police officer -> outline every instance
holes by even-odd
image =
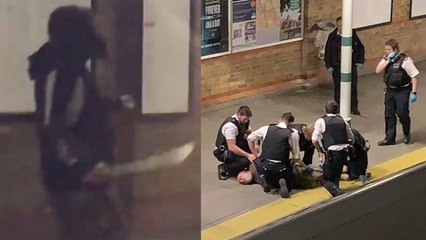
[[[279,188],[279,192],[281,197],[285,198],[289,197],[289,192],[294,186],[294,176],[293,169],[291,165],[290,152],[292,153],[293,160],[298,161],[300,160],[299,140],[299,135],[297,131],[291,130],[288,126],[289,121],[293,118],[292,114],[287,112],[282,115],[280,123],[267,125],[258,129],[249,135],[247,139],[249,147],[254,154],[260,158],[253,162],[255,163],[260,176],[265,176],[266,183],[260,182],[266,192],[269,186],[272,188]],[[255,146],[255,142],[260,139],[263,140],[262,145],[262,150],[260,156]]]
[[[213,153],[218,160],[223,163],[218,166],[218,178],[221,180],[225,180],[230,177],[235,176],[240,172],[248,168],[250,163],[257,157],[251,153],[246,138],[251,131],[249,124],[249,120],[252,115],[251,109],[247,106],[241,106],[235,114],[224,121],[221,125],[218,131],[215,145],[216,147]]]
[[[417,99],[417,88],[419,71],[418,70],[411,59],[404,53],[400,52],[398,43],[395,39],[391,39],[385,42],[385,50],[386,54],[376,67],[376,73],[384,72],[384,81],[386,85],[385,100],[385,132],[386,136],[384,140],[378,142],[379,146],[391,145],[395,144],[396,132],[396,114],[398,117],[403,127],[404,139],[404,143],[408,145],[411,141],[410,130],[411,121],[409,113],[409,102],[414,103]]]
[[[328,37],[325,48],[325,52],[324,59],[327,70],[332,73],[334,85],[334,99],[339,105],[340,101],[340,76],[341,48],[341,43],[342,39],[341,35],[342,31],[342,18],[338,17],[336,20],[336,29],[331,32]],[[357,85],[358,77],[357,73],[357,69],[362,67],[364,63],[365,59],[365,50],[363,45],[361,41],[357,35],[355,30],[353,30],[352,37],[352,47],[353,51],[352,56],[352,67],[351,74],[352,72],[351,89],[351,113],[355,115],[360,115],[360,112],[358,108]]]
[[[368,164],[368,152],[370,147],[368,144],[366,139],[360,134],[358,130],[351,128],[354,136],[354,142],[353,146],[355,151],[355,154],[351,156],[351,160],[347,162],[348,170],[349,180],[359,180],[365,183],[369,174],[366,172]]]
[[[308,124],[299,123],[295,124],[294,122],[295,120],[294,115],[290,112],[286,112],[287,117],[285,120],[286,125],[291,129],[298,132],[299,136],[299,148],[302,153],[303,151],[303,165],[310,165],[312,164],[313,156],[315,149],[315,148],[312,143],[311,139],[313,130],[313,124],[307,125]]]
[[[299,142],[300,151],[303,152],[303,163],[306,165],[311,165],[312,163],[313,157],[315,150],[315,148],[312,143],[311,137],[313,128],[312,124],[308,125],[306,124],[295,124],[291,123],[290,126],[293,129],[297,130],[299,134],[300,139]]]
[[[343,193],[339,186],[340,178],[344,164],[346,164],[350,156],[349,151],[350,146],[354,141],[354,137],[349,125],[341,116],[337,115],[338,104],[334,101],[329,101],[325,106],[325,111],[326,115],[318,119],[315,123],[313,136],[312,137],[312,141],[317,150],[323,155],[325,154],[326,160],[323,166],[323,186],[329,191],[333,197],[340,195]],[[319,142],[322,138],[322,149]]]

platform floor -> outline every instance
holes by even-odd
[[[221,122],[236,111],[240,105],[249,105],[254,113],[251,120],[252,128],[256,129],[262,125],[277,121],[283,112],[290,111],[294,113],[297,123],[312,123],[324,114],[323,109],[325,103],[333,97],[333,88],[331,80],[329,83],[304,91],[296,89],[289,91],[271,94],[260,97],[253,97],[204,109],[201,122],[202,147],[201,151],[202,161],[201,171],[202,191],[201,202],[202,206],[201,223],[205,232],[226,221],[231,221],[245,213],[250,214],[250,212],[266,205],[281,201],[279,195],[265,194],[258,185],[247,186],[239,185],[235,180],[219,181],[217,177],[217,166],[218,162],[212,155],[217,129]],[[352,115],[352,126],[359,130],[366,139],[370,141],[371,147],[369,154],[369,166],[374,166],[396,158],[400,156],[426,146],[426,112],[423,106],[426,102],[422,97],[422,75],[419,81],[418,101],[410,106],[412,121],[412,144],[406,146],[402,141],[402,127],[398,124],[397,145],[382,147],[378,147],[376,143],[384,138],[384,84],[382,80],[382,75],[376,74],[359,76],[358,90],[359,98],[359,109],[367,118]],[[421,73],[426,70],[426,62],[416,63]],[[317,165],[316,157],[313,165]],[[327,191],[321,188],[320,192]]]

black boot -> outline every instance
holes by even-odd
[[[333,183],[331,182],[325,182],[324,185],[324,187],[328,190],[330,194],[334,197],[341,195],[344,193],[340,188]]]
[[[220,164],[219,166],[218,164],[218,176],[219,180],[227,180],[229,178],[229,174],[230,173],[226,172],[224,164]]]
[[[290,197],[289,190],[288,191],[286,180],[283,178],[282,177],[279,181],[279,183],[280,187],[279,192],[282,198],[288,198]]]
[[[376,144],[378,144],[378,146],[382,146],[393,145],[395,144],[395,141],[390,141],[392,140],[383,139],[385,140],[380,141]]]
[[[408,135],[406,135],[404,136],[404,140],[403,140],[406,145],[410,144],[411,142],[411,137],[409,133]]]
[[[264,192],[267,193],[271,191],[271,187],[267,184],[266,178],[264,174],[261,174],[259,177],[260,181],[259,183],[262,187]]]

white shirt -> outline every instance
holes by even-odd
[[[290,145],[293,158],[298,159],[300,158],[299,137],[299,134],[297,130],[295,129],[294,129],[289,139],[289,143]],[[258,129],[250,134],[247,138],[249,141],[264,140],[266,137],[269,128],[269,124]],[[286,124],[282,122],[276,125],[281,128],[287,128]]]
[[[230,122],[229,122],[225,124],[224,124],[222,128],[222,134],[224,135],[225,139],[230,140],[235,140],[237,135],[238,135],[238,128],[234,123]],[[238,123],[239,121],[237,117],[235,113],[232,117],[233,118],[237,119]]]
[[[238,128],[234,123],[230,122],[224,124],[221,131],[226,140],[236,140],[236,136],[237,136],[239,132],[238,133]],[[235,114],[231,117],[234,118],[239,122],[239,121],[236,114]],[[250,125],[248,130],[252,130],[251,129]]]
[[[312,136],[312,141],[316,141],[319,142],[323,138],[323,134],[326,130],[326,126],[325,122],[323,118],[320,118],[315,122],[313,135]],[[349,146],[349,144],[339,144],[335,145],[329,146],[327,150],[335,151],[339,151]],[[348,134],[348,139],[352,140],[353,142],[354,138],[354,137],[352,132],[348,123],[344,120]],[[334,114],[327,114],[327,116],[337,116]]]
[[[409,57],[406,57],[403,62],[401,67],[404,69],[411,78],[415,77],[421,73],[419,71],[414,64],[413,60]],[[387,60],[388,59],[382,59],[379,64],[384,64]]]

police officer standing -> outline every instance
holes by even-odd
[[[414,103],[417,99],[417,87],[419,71],[414,64],[412,59],[405,54],[400,52],[398,43],[395,39],[391,39],[385,42],[385,50],[386,54],[376,67],[376,73],[384,72],[384,81],[386,85],[385,100],[385,132],[386,136],[384,140],[378,142],[379,146],[391,145],[395,144],[396,132],[396,114],[398,117],[403,127],[404,139],[404,144],[409,144],[411,141],[410,130],[411,120],[409,114],[409,102]]]
[[[326,160],[323,166],[323,186],[329,191],[333,197],[340,195],[343,193],[339,186],[339,182],[343,167],[350,157],[349,153],[351,144],[354,142],[354,137],[349,125],[341,116],[337,115],[338,104],[334,101],[329,101],[325,106],[326,115],[320,118],[315,122],[314,131],[312,138],[312,141],[317,150],[323,155],[325,154]],[[322,138],[322,149],[319,142]],[[320,157],[324,159],[324,156]]]
[[[250,134],[251,130],[249,124],[249,120],[252,115],[251,109],[247,106],[241,106],[238,110],[236,114],[226,119],[221,125],[218,131],[215,145],[216,147],[213,153],[218,160],[223,163],[218,166],[218,178],[221,180],[225,180],[230,177],[239,175],[238,173],[248,168],[250,164],[257,157],[251,153],[246,139],[248,134]]]
[[[340,76],[341,48],[341,43],[342,39],[341,35],[342,31],[342,18],[338,17],[336,20],[336,29],[330,33],[326,42],[324,59],[327,70],[332,73],[334,85],[334,99],[339,105],[340,101],[340,83],[341,79]],[[363,45],[361,41],[357,35],[355,30],[353,30],[352,36],[352,47],[353,51],[352,56],[352,64],[351,97],[351,113],[355,115],[360,115],[360,112],[358,108],[357,85],[358,77],[357,73],[357,69],[362,67],[365,60],[365,50]]]

